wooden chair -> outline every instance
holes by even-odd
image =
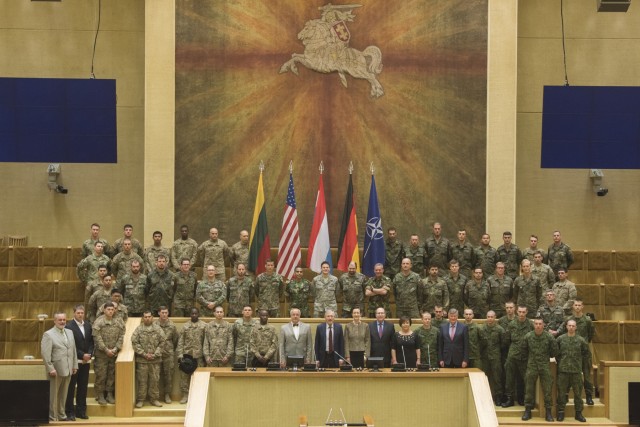
[[[631,320],[633,317],[631,303],[631,290],[629,285],[617,284],[606,284],[604,287],[604,319],[609,320]]]
[[[24,235],[9,235],[8,238],[8,246],[27,246],[28,238],[28,236]]]

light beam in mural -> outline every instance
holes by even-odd
[[[367,80],[371,85],[371,96],[377,98],[383,95],[384,91],[382,86],[376,77],[382,70],[382,52],[376,45],[367,46],[363,51],[348,47],[351,35],[345,22],[353,22],[355,16],[351,11],[362,6],[358,4],[340,5],[334,5],[330,3],[317,9],[322,11],[321,18],[307,21],[302,31],[298,32],[298,39],[302,41],[305,49],[303,54],[293,53],[291,59],[282,65],[279,72],[283,73],[290,71],[298,75],[297,63],[320,73],[332,73],[337,72],[343,87],[348,87],[345,72],[355,78]]]

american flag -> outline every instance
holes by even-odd
[[[290,173],[290,177],[283,219],[278,252],[278,258],[277,273],[290,280],[294,275],[295,268],[301,264],[301,255],[298,222],[294,186],[292,173]]]

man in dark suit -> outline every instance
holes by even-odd
[[[466,368],[469,362],[469,343],[468,330],[465,324],[457,321],[458,317],[458,310],[453,308],[449,310],[448,316],[449,322],[442,324],[440,328],[439,345],[438,354],[439,352],[439,363],[441,367],[452,368]]]
[[[394,336],[395,329],[392,323],[385,320],[386,316],[385,309],[382,307],[377,308],[375,313],[376,321],[369,323],[370,338],[370,344],[371,348],[370,353],[370,357],[384,357],[384,367],[386,368],[390,367],[391,357],[391,343]]]
[[[43,334],[41,345],[41,351],[46,373],[50,383],[49,404],[49,419],[52,421],[66,421],[67,419],[65,412],[65,400],[71,376],[76,373],[78,366],[76,358],[76,350],[72,332],[65,329],[66,319],[66,315],[62,312],[56,312],[53,317],[54,321],[54,326]]]
[[[86,400],[89,377],[90,363],[94,348],[92,329],[90,322],[84,319],[85,313],[84,305],[78,305],[74,307],[74,318],[67,323],[66,328],[72,331],[75,343],[78,363],[78,371],[71,378],[66,400],[65,410],[68,420],[75,420],[76,417],[84,419],[88,419],[86,411]],[[76,403],[74,409],[74,394]]]
[[[318,367],[323,368],[335,368],[344,363],[342,359],[344,352],[344,338],[342,326],[338,323],[334,323],[335,313],[332,309],[325,310],[325,323],[318,324],[315,337],[315,351]]]
[[[282,326],[280,330],[280,338],[279,345],[280,361],[281,367],[286,367],[287,355],[304,356],[306,364],[311,362],[313,348],[312,337],[310,326],[300,321],[300,310],[296,308],[290,309],[291,322]]]

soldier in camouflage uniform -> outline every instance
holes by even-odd
[[[242,230],[239,236],[240,240],[230,247],[230,260],[233,267],[234,274],[237,273],[237,268],[239,264],[243,264],[245,267],[245,271],[249,260],[249,234],[247,230]]]
[[[419,338],[420,346],[420,359],[419,363],[428,365],[432,367],[436,367],[438,363],[438,338],[440,333],[438,328],[431,325],[432,320],[430,312],[422,312],[422,326],[414,331]]]
[[[204,367],[205,363],[203,355],[203,349],[205,333],[207,328],[207,324],[199,319],[199,310],[193,307],[191,311],[190,322],[186,323],[180,331],[176,352],[179,363],[185,354],[192,356],[197,362],[199,367]],[[182,394],[180,404],[186,404],[188,400],[190,381],[190,375],[180,371],[180,386]]]
[[[119,283],[125,275],[131,273],[131,262],[135,260],[143,264],[143,259],[137,254],[132,251],[132,244],[130,239],[125,239],[123,243],[123,251],[114,256],[111,263],[112,273],[115,281]]]
[[[527,365],[527,357],[522,352],[522,342],[526,334],[533,330],[533,324],[531,320],[527,318],[527,310],[526,306],[517,306],[517,318],[508,323],[505,335],[505,344],[508,348],[508,353],[505,365],[505,392],[506,398],[501,407],[509,407],[514,406],[514,399],[517,391],[519,404],[524,404],[524,396],[522,395],[524,386],[524,381]]]
[[[464,309],[464,324],[467,326],[469,339],[469,349],[468,353],[469,357],[468,368],[477,368],[482,369],[482,362],[480,348],[480,329],[478,324],[473,322],[474,316],[474,311],[471,309]]]
[[[422,279],[418,288],[418,303],[422,313],[426,312],[430,313],[434,312],[436,306],[440,307],[441,316],[443,313],[443,309],[446,311],[449,305],[449,291],[446,283],[439,275],[439,268],[435,265],[431,265],[429,268],[429,274],[426,278]],[[439,327],[439,323],[436,328],[437,330]]]
[[[168,268],[168,258],[164,255],[159,255],[156,261],[156,267],[152,272],[148,274],[146,282],[145,293],[147,297],[147,304],[149,309],[153,312],[158,312],[160,306],[164,306],[170,308],[172,303],[174,292],[174,286],[173,282],[174,274]]]
[[[558,332],[564,321],[564,313],[562,308],[555,303],[555,294],[553,290],[547,290],[545,293],[545,297],[546,301],[544,305],[540,307],[536,316],[543,319],[545,331],[549,332],[554,338],[558,336]]]
[[[375,318],[376,308],[384,308],[386,317],[391,317],[390,297],[392,286],[391,280],[383,274],[384,272],[384,266],[378,262],[374,267],[374,277],[369,278],[366,283],[365,290],[365,295],[369,298],[368,311],[368,317]]]
[[[587,342],[580,336],[576,334],[577,328],[575,320],[568,320],[566,327],[568,333],[557,338],[558,352],[556,356],[557,367],[557,421],[564,421],[565,413],[565,409],[568,398],[569,389],[573,389],[575,412],[575,419],[581,422],[587,422],[582,413],[584,406],[582,398],[583,384],[582,375],[583,365],[590,357],[590,352]]]
[[[498,323],[506,332],[508,325],[511,321],[516,319],[516,309],[514,301],[507,301],[504,306],[505,315],[498,319]]]
[[[153,322],[153,317],[150,311],[143,312],[143,323],[138,326],[133,333],[131,340],[133,350],[135,354],[137,390],[136,395],[136,408],[141,408],[148,394],[150,404],[160,408],[162,405],[159,401],[159,392],[160,364],[162,360],[162,351],[165,338],[164,334],[161,328]]]
[[[191,261],[187,258],[183,258],[180,265],[180,269],[174,274],[173,281],[174,286],[173,307],[173,317],[188,317],[190,313],[190,309],[195,305],[195,295],[197,283],[197,277],[195,272],[191,271]]]
[[[486,321],[484,325],[480,326],[478,331],[482,364],[482,369],[488,377],[490,387],[493,399],[496,406],[502,405],[502,396],[504,391],[503,384],[503,372],[502,351],[504,347],[505,335],[505,330],[496,322],[496,314],[493,310],[487,311]]]
[[[592,341],[595,331],[591,318],[585,314],[583,312],[584,305],[582,300],[576,298],[573,302],[573,308],[572,315],[567,318],[567,321],[572,320],[576,322],[577,334],[583,338],[588,344]],[[583,360],[583,365],[584,387],[587,405],[594,405],[593,396],[593,392],[594,388],[591,375],[592,365],[592,357],[590,351],[588,357]],[[566,331],[566,323],[558,330],[558,335],[563,335]]]
[[[544,298],[544,292],[548,289],[552,289],[553,285],[555,282],[555,274],[552,269],[548,265],[543,263],[543,256],[541,251],[536,251],[533,256],[533,260],[531,265],[531,269],[532,275],[538,279],[541,285],[543,293],[543,300]],[[544,299],[540,304],[544,304]]]
[[[115,404],[114,389],[115,391],[115,363],[118,352],[122,349],[125,330],[125,325],[120,319],[114,318],[115,309],[111,303],[106,303],[104,316],[102,316],[93,323],[92,328],[95,347],[94,356],[95,357],[94,368],[95,378],[94,383],[94,387],[99,405],[105,405],[108,403]],[[107,396],[105,401],[105,391]]]
[[[314,300],[314,317],[323,318],[326,310],[330,309],[336,312],[337,308],[338,278],[330,274],[330,266],[328,262],[325,261],[321,263],[321,274],[313,278],[311,284],[311,293]]]
[[[189,238],[189,229],[187,225],[182,225],[180,228],[181,237],[174,241],[171,250],[171,264],[175,272],[179,270],[182,260],[186,258],[190,260],[190,264],[193,268],[197,261],[197,253],[198,247],[197,242],[193,239]]]
[[[113,247],[113,256],[123,251],[123,245],[124,239],[130,239],[132,243],[132,247],[134,252],[138,254],[140,257],[144,257],[144,251],[140,241],[132,237],[133,228],[131,224],[126,224],[123,228],[123,236],[115,241]]]
[[[261,310],[257,313],[260,318],[260,323],[255,326],[251,332],[251,338],[249,341],[249,350],[253,356],[252,367],[266,368],[270,362],[277,360],[278,344],[278,335],[275,328],[269,324],[269,312],[266,310]]]
[[[457,232],[458,239],[456,243],[451,245],[451,259],[454,259],[458,261],[460,269],[459,270],[461,275],[463,275],[467,278],[471,277],[472,270],[476,264],[476,255],[473,247],[466,239],[466,230],[462,229]]]
[[[491,275],[487,280],[488,288],[488,308],[496,313],[496,317],[502,317],[505,313],[505,303],[512,299],[513,281],[509,276],[505,275],[505,264],[499,261],[496,265],[495,274]]]
[[[111,248],[106,240],[99,237],[100,231],[100,225],[94,222],[91,226],[91,233],[90,238],[84,241],[82,245],[81,253],[81,257],[85,258],[90,255],[93,254],[96,242],[102,243],[105,255],[106,254],[109,256]]]
[[[229,365],[233,358],[233,337],[232,326],[223,319],[224,315],[223,307],[218,305],[214,309],[214,318],[207,326],[204,339],[203,348],[203,354],[208,367],[224,367]]]
[[[471,308],[478,318],[484,318],[488,309],[488,302],[489,290],[487,282],[483,278],[483,273],[482,268],[476,267],[473,271],[473,278],[466,282],[464,292],[464,300],[467,306]]]
[[[419,288],[422,280],[419,274],[412,271],[412,264],[410,258],[403,258],[401,265],[401,271],[394,276],[393,283],[393,287],[396,306],[396,316],[401,317],[418,318],[420,314],[418,303]]]
[[[405,256],[405,244],[397,239],[397,232],[395,228],[392,227],[387,230],[387,239],[385,243],[386,248],[385,255],[384,274],[392,280],[400,270],[402,260]],[[324,313],[322,313],[320,317],[324,317]]]
[[[94,281],[98,278],[98,270],[99,266],[103,265],[110,269],[111,261],[109,257],[103,253],[104,247],[102,242],[99,241],[94,244],[94,253],[93,253],[81,260],[77,266],[77,275],[79,279],[85,286]]]
[[[246,275],[246,265],[240,262],[236,267],[236,275],[227,281],[227,298],[229,306],[228,311],[228,317],[241,317],[243,306],[250,305],[254,297],[254,288],[252,279]]]
[[[527,306],[529,318],[533,318],[537,312],[542,295],[542,291],[540,283],[531,273],[531,263],[527,260],[523,260],[521,264],[522,274],[515,279],[513,287],[513,294],[515,302],[519,305]]]
[[[106,302],[111,302],[112,280],[111,276],[107,275],[103,278],[102,284],[102,288],[96,291],[90,298],[87,307],[88,319],[91,323],[95,322],[95,321],[99,314],[99,310]]]
[[[558,281],[554,283],[552,289],[556,295],[556,303],[563,308],[565,315],[570,315],[573,308],[573,303],[577,296],[577,289],[574,283],[567,279],[567,271],[563,268],[559,268],[558,273]]]
[[[422,277],[426,276],[425,275],[425,267],[426,251],[424,247],[419,244],[419,236],[416,234],[412,234],[410,237],[410,244],[406,248],[405,256],[411,260],[412,264],[412,271],[418,274]]]
[[[535,402],[536,379],[540,378],[541,386],[543,391],[545,411],[546,412],[545,419],[548,422],[553,422],[552,411],[552,386],[553,380],[551,374],[549,363],[549,359],[556,356],[558,347],[556,341],[553,336],[544,330],[544,323],[542,319],[534,319],[534,331],[527,333],[522,341],[521,351],[523,356],[528,358],[527,363],[525,382],[526,391],[525,394],[525,412],[521,419],[525,421],[531,418],[531,411]]]
[[[164,342],[162,346],[162,356],[160,368],[160,377],[163,383],[165,396],[165,403],[169,404],[172,403],[171,394],[173,387],[173,378],[175,362],[175,352],[178,342],[179,335],[176,326],[169,318],[169,308],[162,306],[158,313],[160,318],[154,321],[162,330],[164,334]]]
[[[550,266],[557,275],[560,268],[564,268],[566,272],[574,262],[574,258],[570,247],[561,241],[561,233],[557,230],[553,232],[553,244],[548,247],[548,262]]]
[[[438,266],[440,276],[445,276],[449,266],[448,264],[451,259],[451,249],[450,241],[446,238],[441,236],[441,224],[436,221],[433,225],[433,234],[425,241],[424,246],[426,254],[426,259],[425,261],[426,265],[434,265]]]
[[[124,293],[124,302],[127,306],[129,310],[129,314],[133,317],[141,317],[146,308],[146,298],[145,291],[147,278],[145,274],[140,273],[141,267],[141,262],[134,260],[131,265],[131,273],[124,276],[118,285],[118,288]]]
[[[535,254],[538,250],[541,253],[542,257],[541,263],[542,262],[546,264],[547,260],[547,256],[545,251],[537,247],[538,241],[538,237],[535,235],[530,235],[530,246],[522,251],[522,259],[527,259],[533,263]]]
[[[444,277],[449,293],[449,309],[454,308],[460,311],[464,310],[464,302],[463,298],[464,294],[464,289],[467,279],[467,277],[459,273],[460,266],[458,261],[456,259],[452,259],[449,263],[449,275]]]
[[[432,317],[431,322],[432,326],[437,329],[439,330],[441,325],[444,323],[448,322],[448,320],[444,315],[446,311],[443,306],[436,304],[434,308],[434,313],[435,317]]]
[[[486,233],[481,236],[481,244],[475,248],[476,267],[481,267],[483,271],[483,276],[487,278],[494,274],[497,260],[497,250],[490,246],[490,235]]]
[[[246,366],[249,367],[253,365],[253,354],[250,349],[250,343],[253,330],[259,323],[252,318],[252,307],[248,305],[242,309],[242,318],[236,320],[232,326],[233,344],[233,353],[235,358],[235,362],[246,362]]]
[[[352,261],[348,266],[348,272],[343,274],[339,279],[339,291],[342,296],[342,317],[347,318],[351,317],[352,309],[358,307],[363,314],[364,310],[364,295],[367,278],[364,274],[358,272],[356,263]]]
[[[120,291],[115,288],[111,288],[111,301],[114,306],[116,310],[114,316],[115,317],[120,319],[126,324],[128,317],[128,307],[122,303],[122,295]],[[105,303],[101,305],[98,309],[97,317],[98,317],[104,314]]]
[[[518,246],[512,243],[512,233],[506,230],[503,234],[503,240],[504,244],[497,249],[497,257],[496,261],[500,261],[504,263],[506,268],[506,274],[514,280],[518,277],[520,265],[522,261],[522,254]]]
[[[265,272],[258,275],[256,281],[254,292],[257,299],[257,310],[264,309],[268,310],[270,317],[279,317],[280,300],[283,294],[284,282],[284,278],[275,272],[275,263],[271,260],[267,260],[265,263]]]
[[[208,317],[214,317],[214,310],[216,306],[222,306],[226,298],[226,288],[222,281],[218,280],[216,277],[216,267],[212,265],[208,265],[205,272],[206,276],[203,280],[198,283],[196,290],[196,301],[199,303],[203,316]]]
[[[211,228],[209,233],[210,239],[201,244],[198,249],[198,259],[202,261],[202,265],[205,266],[213,265],[216,269],[216,278],[224,282],[226,278],[225,267],[225,258],[228,258],[230,254],[230,250],[225,241],[218,238],[218,228]]]
[[[267,367],[270,362],[278,362],[278,336],[274,327],[268,324],[268,310],[259,310],[260,323],[252,329],[250,340],[250,351],[253,356],[252,367]]]
[[[106,265],[100,265],[98,268],[98,277],[92,281],[91,281],[85,286],[84,304],[87,308],[90,297],[97,291],[103,288],[103,283],[104,277],[108,274],[108,270]],[[88,319],[88,312],[87,317]]]
[[[169,249],[162,246],[162,240],[163,234],[159,231],[154,231],[153,236],[153,245],[147,247],[144,251],[144,255],[145,267],[148,274],[155,269],[156,264],[157,260],[160,255],[165,255],[167,268],[169,268],[171,254]]]
[[[295,268],[295,277],[287,282],[284,293],[286,299],[289,303],[288,309],[297,308],[301,311],[301,317],[307,318],[311,317],[309,307],[309,298],[311,294],[311,285],[309,281],[303,278],[303,269],[299,266]]]

